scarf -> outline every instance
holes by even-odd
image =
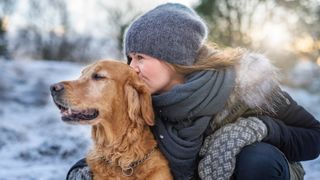
[[[153,132],[161,150],[168,160],[170,167],[175,179],[190,179],[193,175],[197,167],[198,155],[203,142],[203,135],[208,126],[209,123],[215,114],[222,110],[227,101],[235,83],[235,72],[233,68],[228,69],[196,72],[191,74],[186,77],[186,83],[174,86],[170,91],[157,95],[153,95],[152,99],[156,117],[156,124],[152,128],[152,132]]]

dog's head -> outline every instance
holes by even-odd
[[[50,87],[52,97],[55,103],[61,112],[62,120],[69,123],[92,124],[92,125],[100,123],[103,121],[108,121],[112,124],[115,116],[119,116],[150,125],[154,125],[154,116],[152,106],[150,93],[145,85],[139,78],[135,71],[126,64],[124,63],[112,61],[100,61],[91,65],[90,65],[83,70],[81,75],[77,80],[71,81],[65,81],[55,84]]]

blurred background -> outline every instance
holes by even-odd
[[[294,98],[320,120],[320,0],[178,0],[174,1],[154,0],[44,0],[0,0],[0,7],[0,160],[0,179],[64,179],[66,173],[70,166],[85,155],[90,144],[90,127],[75,126],[67,125],[60,121],[59,112],[52,103],[48,89],[50,84],[63,80],[76,78],[84,66],[99,59],[109,58],[123,60],[122,47],[122,38],[125,28],[140,14],[164,2],[179,2],[195,9],[206,21],[210,29],[209,40],[215,42],[221,47],[244,47],[252,51],[265,54],[280,70],[282,87],[291,94]],[[306,179],[313,180],[320,176],[320,158],[312,161],[303,163],[307,171]]]
[[[160,0],[142,0],[138,2],[131,0],[92,0],[88,1],[84,0],[1,0],[0,5],[0,56],[6,59],[72,61],[72,62],[87,63],[96,59],[107,58],[123,59],[122,52],[122,36],[125,29],[132,20],[147,10],[166,1]],[[210,29],[209,39],[222,47],[235,47],[240,46],[248,49],[266,54],[284,73],[283,81],[295,86],[302,86],[314,91],[320,89],[310,82],[320,77],[318,71],[320,64],[320,0],[189,0],[171,1],[179,2],[194,8],[207,22]],[[308,82],[302,82],[301,78],[295,79],[295,82],[289,82],[288,76],[297,75],[287,72],[295,68],[309,68]]]

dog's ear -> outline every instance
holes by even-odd
[[[132,77],[128,79],[128,80],[125,86],[125,92],[127,99],[128,103],[128,108],[129,116],[131,119],[142,118],[149,126],[153,126],[154,124],[154,114],[152,104],[151,96],[144,83],[137,77]]]

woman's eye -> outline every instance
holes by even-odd
[[[137,55],[137,59],[140,60],[144,59],[143,58],[143,56],[139,55]]]
[[[96,73],[95,72],[92,76],[93,81],[94,80],[99,80],[107,78],[106,77],[100,74]]]

